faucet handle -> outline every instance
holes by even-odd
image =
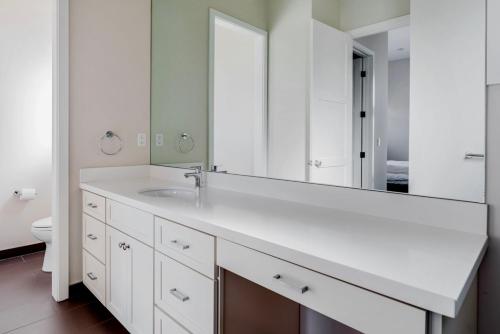
[[[197,173],[201,173],[202,171],[202,166],[201,165],[197,166],[194,166],[189,169],[194,169]]]

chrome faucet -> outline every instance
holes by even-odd
[[[202,168],[201,166],[197,166],[192,168],[196,171],[190,173],[186,173],[184,174],[185,178],[194,177],[195,179],[195,188],[199,190],[201,186],[202,174]]]

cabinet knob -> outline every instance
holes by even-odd
[[[87,206],[93,209],[95,209],[99,207],[97,205],[92,203],[88,203]]]
[[[92,240],[97,240],[98,239],[97,236],[96,236],[92,234],[88,234],[87,237]]]

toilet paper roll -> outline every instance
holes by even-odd
[[[24,188],[20,190],[15,192],[15,193],[19,198],[20,200],[24,200],[24,201],[28,200],[32,200],[36,198],[37,192],[36,194],[36,189],[32,188]]]

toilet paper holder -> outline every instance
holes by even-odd
[[[30,200],[35,199],[35,198],[37,195],[37,191],[34,189],[22,189],[18,190],[15,190],[13,193],[14,197],[15,197],[21,200]]]

